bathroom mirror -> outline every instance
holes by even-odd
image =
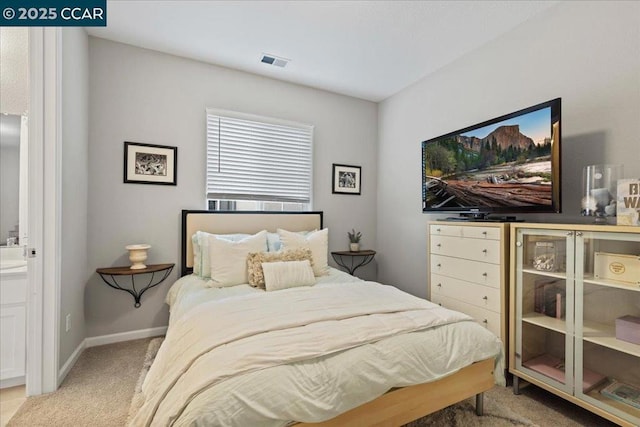
[[[20,181],[20,151],[21,129],[22,116],[9,114],[0,114],[0,245],[5,245],[18,244],[19,231]]]

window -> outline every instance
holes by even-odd
[[[206,183],[208,207],[214,210],[309,210],[311,205],[312,171],[312,150],[313,126],[246,114],[211,109],[207,109],[207,179]]]

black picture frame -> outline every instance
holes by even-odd
[[[177,147],[124,141],[124,156],[123,179],[123,183],[144,184],[169,185],[177,185]]]
[[[338,194],[361,195],[361,167],[357,166],[340,164],[333,164],[332,181],[332,194]]]

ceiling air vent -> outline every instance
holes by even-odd
[[[278,57],[274,55],[268,54],[263,54],[261,61],[263,63],[264,63],[276,66],[283,68],[287,65],[290,60],[285,58]]]

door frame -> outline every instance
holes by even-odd
[[[29,145],[28,246],[27,347],[26,393],[31,396],[55,391],[58,387],[60,279],[61,267],[60,257],[61,203],[60,167],[61,161],[61,29],[53,27],[30,27],[29,32]]]

